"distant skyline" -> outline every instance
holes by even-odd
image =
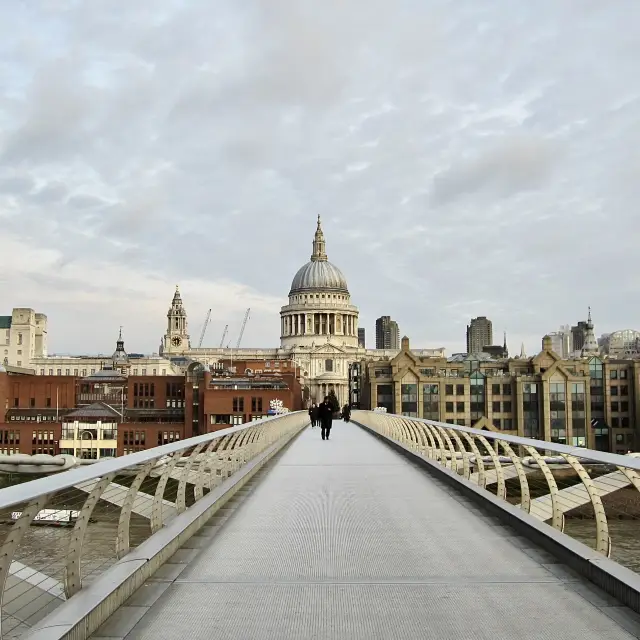
[[[542,0],[534,4],[481,0],[362,0],[301,3],[292,0],[202,1],[149,0],[82,3],[72,0],[2,4],[0,19],[0,315],[25,305],[49,315],[50,352],[108,353],[122,324],[127,350],[149,353],[158,349],[175,283],[181,284],[193,344],[197,342],[207,309],[214,309],[205,344],[216,346],[228,322],[230,344],[235,344],[246,307],[253,309],[242,343],[249,348],[279,344],[279,313],[296,270],[309,258],[316,216],[322,214],[329,257],[344,273],[371,346],[378,316],[391,315],[415,347],[445,347],[448,353],[465,351],[465,328],[471,318],[484,314],[493,321],[496,337],[506,330],[511,353],[537,353],[543,334],[585,318],[590,304],[597,335],[640,326],[640,285],[632,263],[640,235],[640,93],[634,80],[640,51],[640,3],[600,3],[589,0]]]

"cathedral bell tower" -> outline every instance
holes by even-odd
[[[164,355],[179,355],[190,349],[190,343],[187,326],[187,315],[183,305],[178,285],[176,288],[170,308],[167,314],[167,330],[163,338],[162,351]]]

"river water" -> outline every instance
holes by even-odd
[[[640,573],[640,520],[609,520],[608,524],[612,545],[611,558],[620,564],[632,570]],[[565,533],[595,549],[596,538],[595,533],[595,521],[591,519],[565,519]]]

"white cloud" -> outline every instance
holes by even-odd
[[[247,329],[247,345],[278,344],[278,308],[285,300],[292,275],[308,257],[317,212],[324,216],[329,255],[345,273],[370,335],[377,315],[391,314],[416,346],[464,347],[465,316],[491,314],[498,335],[504,327],[531,352],[539,347],[539,336],[562,323],[579,321],[591,303],[599,331],[631,326],[640,314],[639,285],[618,275],[636,249],[640,226],[637,214],[640,104],[635,86],[640,4],[545,0],[533,5],[485,0],[463,3],[452,0],[363,0],[302,3],[292,0],[206,1],[154,0],[43,1],[3,4],[0,16],[0,313],[22,304],[35,307],[51,316],[51,347],[60,351],[110,349],[118,324],[125,324],[129,350],[156,349],[175,282],[182,284],[194,339],[208,307],[215,309],[211,341],[227,322],[240,324],[245,306],[257,309]]]

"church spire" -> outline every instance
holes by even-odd
[[[504,332],[503,351],[503,357],[508,358],[507,336],[506,331],[504,331]]]
[[[587,321],[583,347],[582,350],[582,355],[587,355],[593,353],[598,353],[599,349],[597,341],[595,337],[594,330],[594,325],[592,321],[591,312],[590,306],[588,309],[588,317]]]
[[[324,236],[321,224],[321,218],[318,213],[317,228],[315,234],[313,244],[313,252],[311,258],[312,261],[327,261],[327,259]]]
[[[118,340],[117,338],[116,349],[112,357],[113,362],[114,366],[119,365],[125,364],[128,360],[128,356],[125,350],[124,345],[124,341],[122,335],[122,326],[120,326]]]
[[[521,345],[520,359],[526,359],[526,355],[524,343],[523,341]]]

